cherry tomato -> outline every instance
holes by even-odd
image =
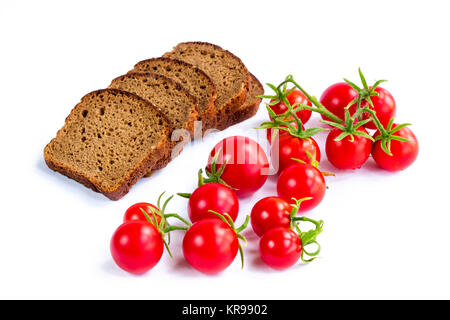
[[[321,202],[324,197],[326,189],[326,186],[324,178],[321,172],[313,166],[306,164],[299,163],[289,167],[283,171],[279,177],[277,184],[277,189],[278,195],[290,203],[295,203],[291,198],[300,199],[307,197],[311,197],[313,198],[302,202],[299,212],[302,212],[310,210],[316,207]]]
[[[144,202],[140,202],[133,205],[128,208],[125,213],[123,221],[125,222],[136,221],[148,222],[148,221],[145,216],[141,210],[142,209],[146,212],[150,219],[153,220],[153,215],[149,207],[150,207],[158,211],[158,208],[152,204]],[[158,224],[160,223],[161,219],[160,215],[155,214],[156,219]]]
[[[279,163],[279,172],[281,172],[292,165],[298,164],[299,162],[292,159],[298,159],[310,164],[315,161],[320,162],[321,156],[320,150],[318,145],[312,137],[306,139],[302,139],[288,134],[287,135],[283,135],[274,141],[271,148],[271,156],[273,164]]]
[[[264,234],[269,230],[274,228],[279,227],[289,228],[291,220],[290,218],[290,214],[292,210],[292,206],[287,202],[283,199],[279,197],[267,197],[258,201],[254,206],[251,212],[251,224],[254,231],[258,236],[262,236]]]
[[[133,221],[122,224],[115,232],[112,237],[110,244],[110,249],[113,259],[119,267],[128,272],[136,274],[142,274],[153,268],[159,261],[163,253],[164,247],[163,239],[155,226],[149,223],[140,221]]]
[[[227,213],[235,222],[238,215],[239,209],[239,202],[235,192],[223,184],[217,183],[207,183],[197,188],[192,194],[189,199],[188,208],[188,213],[190,220],[194,223],[202,219],[209,218],[219,218],[208,210],[212,210],[221,214]]]
[[[234,260],[239,250],[238,238],[234,230],[221,219],[211,218],[213,219],[203,219],[193,224],[186,233],[183,240],[183,249],[184,257],[190,265],[199,271],[208,274],[212,274],[220,272],[227,268]]]
[[[259,144],[250,138],[241,136],[233,136],[222,140],[214,147],[209,156],[207,169],[211,172],[211,162],[216,153],[220,150],[216,167],[218,171],[226,160],[226,166],[221,177],[227,184],[233,188],[238,196],[247,196],[252,194],[263,186],[267,179],[269,164],[266,154]]]
[[[376,141],[373,145],[372,150],[372,156],[379,166],[386,170],[393,171],[398,171],[403,170],[410,166],[414,162],[417,157],[419,149],[418,141],[412,130],[407,127],[406,126],[393,134],[395,136],[399,136],[408,139],[410,142],[403,142],[395,140],[391,140],[391,146],[390,150],[393,156],[388,155],[382,150],[380,141]],[[378,130],[374,135],[374,138],[380,134]],[[398,124],[393,124],[394,129]]]
[[[394,117],[396,113],[396,105],[395,101],[393,97],[388,90],[384,89],[380,87],[376,87],[374,91],[380,95],[378,96],[372,96],[371,98],[377,117],[383,126],[386,127],[390,120],[390,119]],[[376,127],[372,121],[364,125],[367,129],[376,129]],[[364,119],[369,119],[370,115],[366,113],[362,115]],[[364,103],[363,106],[368,104]]]
[[[345,116],[345,112],[344,110],[352,100],[358,97],[358,94],[351,86],[344,82],[334,84],[326,89],[323,93],[320,99],[321,104],[326,108],[332,113],[340,118],[340,119],[344,120]],[[353,104],[349,109],[351,116],[356,110],[357,104]],[[321,115],[324,120],[330,120],[327,116]]]
[[[312,104],[302,92],[298,89],[294,89],[287,97],[288,102],[292,106],[297,103],[297,104],[301,104],[309,106],[312,106]],[[273,111],[277,114],[281,114],[287,112],[288,108],[284,102],[280,101],[280,102],[274,105],[270,106]],[[302,123],[304,124],[310,119],[312,111],[310,110],[301,110],[296,112],[297,116],[301,119]]]
[[[353,140],[349,135],[339,141],[334,141],[343,131],[338,128],[333,128],[327,136],[326,145],[326,152],[329,162],[339,169],[358,169],[366,162],[371,153],[372,141],[368,138],[356,135],[353,135]],[[364,128],[360,127],[356,130],[367,133],[367,132]]]
[[[260,256],[264,263],[275,269],[285,269],[292,266],[300,259],[302,251],[302,244],[300,238],[295,232],[288,228],[282,227],[278,227],[269,230],[261,237],[259,245]]]

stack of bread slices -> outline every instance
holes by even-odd
[[[198,42],[179,43],[174,49],[161,57],[145,60],[138,63],[126,74],[112,80],[108,88],[92,92],[84,96],[67,117],[64,125],[44,149],[44,157],[49,168],[77,181],[113,200],[117,200],[124,196],[140,178],[166,166],[175,154],[174,149],[185,134],[191,135],[199,128],[204,133],[212,129],[222,130],[251,117],[256,113],[261,102],[258,96],[263,94],[263,86],[247,69],[240,59],[231,53],[213,44]]]

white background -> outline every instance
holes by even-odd
[[[1,175],[0,240],[0,298],[172,298],[273,299],[348,298],[450,298],[450,231],[448,152],[449,88],[449,5],[447,1],[229,1],[216,1],[94,1],[2,1],[0,8]],[[173,261],[165,254],[156,268],[142,276],[129,275],[115,266],[109,254],[109,240],[128,206],[139,201],[154,202],[161,191],[171,193],[193,191],[197,170],[205,165],[209,150],[221,139],[229,135],[241,134],[256,138],[254,127],[267,118],[264,108],[253,118],[186,148],[180,157],[149,179],[141,180],[121,201],[113,202],[50,170],[44,164],[42,153],[44,146],[55,134],[72,108],[85,93],[107,86],[112,78],[126,72],[138,61],[163,54],[180,41],[205,41],[215,43],[235,53],[262,82],[278,83],[291,72],[306,89],[318,96],[328,86],[346,77],[358,82],[357,67],[362,67],[369,82],[382,78],[390,80],[383,86],[391,91],[397,102],[399,122],[411,122],[420,143],[419,157],[412,167],[403,172],[389,173],[378,169],[371,158],[361,170],[341,172],[333,169],[324,154],[321,169],[336,172],[337,176],[327,178],[329,189],[322,204],[307,215],[325,221],[325,231],[319,238],[323,248],[320,259],[308,265],[298,265],[284,272],[275,272],[261,264],[257,251],[257,241],[250,228],[245,234],[249,238],[245,270],[240,270],[239,259],[219,276],[206,276],[194,271],[184,262],[180,246],[182,234],[175,236],[172,245]],[[240,222],[259,198],[275,194],[275,178],[270,178],[262,190],[241,202]],[[186,200],[177,197],[169,206],[186,217]],[[324,135],[319,135],[319,144],[323,147]],[[316,115],[310,123],[319,125]]]

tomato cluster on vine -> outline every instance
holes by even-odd
[[[263,97],[271,99],[267,107],[269,113],[270,121],[263,123],[259,128],[267,129],[273,141],[273,148],[279,155],[279,165],[281,170],[285,169],[285,163],[292,163],[294,157],[307,162],[320,161],[320,151],[313,153],[309,161],[304,155],[312,152],[312,145],[317,146],[313,136],[326,128],[313,128],[305,129],[306,121],[299,116],[301,111],[315,112],[320,114],[323,122],[331,127],[326,139],[325,150],[329,162],[338,169],[359,169],[372,156],[375,161],[381,168],[391,171],[399,171],[408,168],[417,158],[419,148],[417,139],[408,124],[398,124],[393,121],[398,110],[393,95],[386,89],[379,86],[386,80],[376,81],[372,86],[368,85],[362,72],[358,70],[362,84],[361,88],[349,80],[331,85],[325,90],[319,100],[308,94],[290,75],[278,86],[268,84],[274,91],[274,95],[267,95]],[[308,99],[306,103],[292,98],[301,94]],[[293,88],[287,90],[287,84],[292,84]],[[377,130],[372,135],[369,130]],[[283,132],[276,136],[272,133]]]

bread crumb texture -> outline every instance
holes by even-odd
[[[138,62],[130,73],[151,73],[163,75],[172,79],[178,82],[194,96],[197,98],[199,105],[199,110],[202,115],[207,112],[211,105],[214,104],[216,97],[216,90],[212,81],[203,71],[192,65],[183,61],[167,58],[154,58]]]
[[[164,76],[148,73],[129,73],[113,80],[109,88],[113,88],[131,92],[148,101],[158,108],[165,114],[175,129],[184,129],[191,130],[194,121],[198,119],[198,106],[196,98],[191,95],[178,83]]]

